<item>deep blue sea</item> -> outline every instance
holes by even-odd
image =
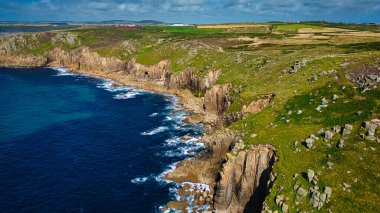
[[[201,127],[188,125],[182,122],[185,114],[176,104],[176,98],[124,87],[112,87],[112,82],[81,75],[74,75],[67,73],[63,69],[39,68],[0,68],[0,213],[44,212],[87,213],[94,212],[111,213],[115,212],[132,213],[141,213],[158,212],[159,207],[176,196],[175,183],[166,182],[163,177],[176,163],[198,152],[202,147],[198,140],[201,134]],[[181,137],[185,135],[192,136],[186,140]]]

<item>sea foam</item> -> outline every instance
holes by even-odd
[[[140,134],[142,135],[153,135],[169,130],[169,127],[164,126],[160,126],[160,127],[155,128],[149,131],[145,131]]]

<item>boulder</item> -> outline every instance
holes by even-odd
[[[308,168],[307,175],[307,179],[310,183],[312,181],[315,175],[315,172],[313,170],[309,169]]]
[[[325,138],[327,139],[331,139],[333,137],[334,133],[332,131],[328,130],[325,132]]]
[[[343,148],[344,146],[344,140],[342,139],[340,140],[339,141],[337,145],[338,148]]]
[[[298,196],[302,198],[306,196],[307,194],[307,190],[301,187],[300,186],[297,190],[297,192],[296,192]]]

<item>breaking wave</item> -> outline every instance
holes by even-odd
[[[169,127],[164,126],[160,126],[160,127],[155,128],[149,131],[145,131],[140,134],[142,135],[155,135],[155,134],[163,132],[169,130]]]

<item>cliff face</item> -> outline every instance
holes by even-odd
[[[231,86],[230,84],[226,84],[222,85],[214,85],[211,89],[206,91],[204,99],[204,103],[206,112],[218,115],[222,115],[228,108],[231,104],[231,99],[229,94],[229,90]]]
[[[153,80],[164,80],[165,78],[165,74],[169,72],[170,62],[169,60],[165,60],[161,61],[155,65],[147,66],[137,63],[135,58],[132,58],[127,65],[127,70],[126,68],[127,74],[140,78],[143,78]]]
[[[52,50],[47,52],[46,56],[49,63],[55,63],[60,66],[67,66],[71,68],[76,70],[99,71],[110,72],[123,71],[125,68],[125,63],[119,59],[114,57],[107,58],[99,56],[99,54],[90,50],[89,48],[85,47],[80,47],[69,52],[56,48]]]
[[[209,184],[213,185],[217,177],[218,173],[221,169],[222,164],[226,159],[227,153],[231,151],[231,149],[237,141],[238,137],[236,133],[227,129],[227,130],[220,131],[215,134],[211,135],[207,135],[202,138],[207,148],[194,158],[189,158],[178,164],[176,170],[175,170],[167,175],[166,178],[178,182],[183,182],[187,181],[192,182],[200,182]]]
[[[39,57],[31,55],[1,55],[0,58],[0,64],[3,65],[9,66],[24,67],[35,67],[44,66],[48,63],[47,62],[46,58],[42,57]]]
[[[268,189],[267,184],[270,179],[271,170],[274,163],[274,159],[276,150],[272,145],[257,145],[246,151],[242,151],[237,154],[237,156],[229,156],[228,161],[224,164],[223,169],[220,175],[221,178],[217,185],[214,200],[214,207],[216,211],[221,213],[223,212],[230,213],[234,212],[238,213],[243,212],[261,212],[263,202]]]
[[[195,75],[195,71],[194,68],[188,67],[179,73],[175,75],[170,76],[170,87],[173,88],[190,89],[193,93],[198,92],[202,94],[203,94],[215,84],[218,78],[221,74],[221,70],[210,71],[204,78],[200,79]]]
[[[241,112],[244,117],[252,113],[252,114],[260,112],[262,110],[270,104],[275,95],[273,94],[268,94],[264,95],[261,95],[258,100],[252,101],[248,106],[246,105],[243,106]]]

